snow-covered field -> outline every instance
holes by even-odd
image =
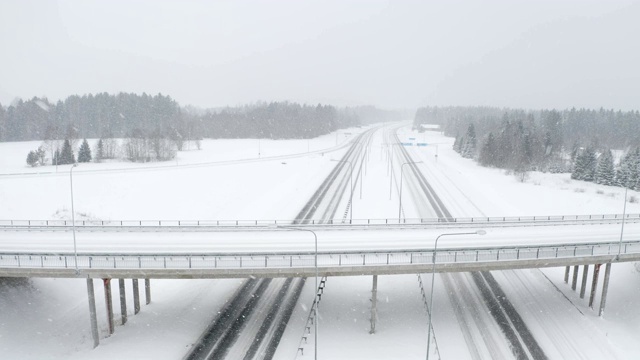
[[[105,163],[81,165],[73,170],[75,210],[80,217],[102,219],[292,219],[329,171],[345,150],[337,146],[335,133],[317,139],[288,141],[260,141],[261,159],[257,159],[258,140],[205,140],[201,151],[179,152],[177,161],[158,164]],[[96,280],[101,345],[92,351],[85,280],[68,279],[33,279],[29,281],[6,279],[0,282],[0,354],[7,358],[36,359],[102,359],[123,358],[174,359],[183,356],[239,281],[235,280],[152,280],[152,303],[144,306],[136,317],[129,305],[129,322],[107,338],[103,293]],[[605,316],[601,318],[563,282],[564,269],[529,270],[496,272],[496,277],[516,307],[553,358],[640,358],[640,347],[634,337],[640,330],[640,285],[640,277],[633,264],[614,264]],[[532,173],[524,183],[498,169],[483,168],[451,151],[452,140],[437,132],[413,133],[406,126],[400,130],[400,138],[415,137],[430,144],[426,148],[410,148],[425,175],[454,216],[558,215],[622,213],[623,189],[570,180],[569,175]],[[319,356],[328,359],[422,359],[426,350],[426,315],[415,275],[405,276],[380,276],[378,288],[378,322],[376,334],[369,334],[371,277],[329,278],[320,309]],[[69,166],[28,169],[25,164],[26,153],[40,145],[36,142],[22,143],[0,143],[0,219],[45,219],[70,218]],[[381,131],[370,148],[368,167],[362,182],[362,198],[354,193],[354,218],[397,218],[399,164],[394,164],[395,178],[390,181]],[[464,358],[468,356],[457,339],[455,317],[437,276],[434,326],[442,358]],[[276,355],[277,359],[291,359],[295,356],[313,294],[308,282],[299,308],[295,312]],[[421,202],[411,202],[412,194],[406,181],[402,207],[406,217],[423,216]],[[627,213],[640,213],[639,203],[627,203]],[[313,342],[308,342],[303,359],[313,357]],[[119,307],[116,300],[114,310],[119,319]],[[119,293],[114,285],[114,300]]]
[[[336,164],[329,159],[342,157],[347,139],[341,138],[337,147],[335,134],[311,140],[260,141],[260,159],[257,140],[204,140],[200,151],[179,152],[176,161],[153,163],[110,162],[104,163],[83,163],[73,170],[74,211],[83,218],[108,220],[203,219],[213,220],[232,219],[272,219],[282,216],[287,219],[293,218],[330,169]],[[0,219],[49,219],[70,218],[70,165],[61,166],[27,167],[23,154],[38,146],[40,142],[0,143]]]

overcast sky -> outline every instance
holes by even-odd
[[[129,92],[172,95],[180,104],[210,107],[278,100],[345,105],[371,104],[387,108],[413,108],[425,105],[486,105],[503,107],[548,108],[588,107],[593,108],[640,109],[640,3],[636,1],[567,1],[515,0],[493,1],[458,0],[438,1],[178,1],[138,0],[116,1],[6,1],[0,3],[0,103],[6,106],[17,97],[45,96],[54,101],[72,94]]]

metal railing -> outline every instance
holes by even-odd
[[[314,268],[314,252],[290,254],[143,254],[78,254],[78,269],[162,270],[263,269]],[[619,242],[588,244],[531,246],[454,249],[438,249],[435,259],[436,264],[462,264],[536,260],[563,259],[612,255],[618,255]],[[402,251],[383,251],[323,252],[318,254],[318,267],[323,268],[347,267],[354,268],[372,266],[400,266],[426,264],[432,264],[433,251],[425,250],[406,250]],[[0,253],[0,274],[3,268],[36,269],[75,269],[74,254]],[[640,240],[622,242],[621,255],[640,254]]]
[[[350,219],[309,220],[305,225],[365,226],[370,225],[392,225],[396,224],[407,225],[454,225],[464,224],[485,225],[498,224],[555,223],[606,223],[622,221],[623,214],[600,214],[598,215],[561,215],[527,216],[481,217],[455,218],[414,218],[400,219],[396,218],[374,219]],[[267,227],[277,225],[292,225],[296,220],[269,220],[264,219],[260,220],[77,220],[74,226],[81,227],[209,227]],[[13,220],[0,220],[0,227],[65,227],[73,225],[71,220]],[[640,222],[640,214],[625,214],[625,221]]]
[[[421,293],[422,300],[424,304],[427,315],[428,316],[431,311],[430,306],[427,301],[427,297],[426,293],[422,279],[421,274],[417,274],[419,286]],[[433,328],[433,324],[430,323],[429,325],[431,328],[431,332],[433,335],[433,340],[435,347],[436,354],[438,354],[438,359],[440,359],[441,358],[438,345],[436,336],[435,331]],[[430,341],[431,339],[427,340]]]
[[[298,347],[296,355],[294,359],[298,359],[298,355],[304,356],[304,349],[308,342],[308,338],[311,334],[312,325],[314,325],[314,321],[316,321],[315,316],[317,312],[315,310],[321,300],[321,297],[324,293],[324,289],[326,284],[327,276],[322,277],[320,284],[316,290],[316,294],[305,323],[305,325]],[[314,346],[318,346],[315,343]]]

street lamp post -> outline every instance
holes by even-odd
[[[622,244],[624,227],[625,222],[626,210],[627,194],[628,188],[625,187],[624,203],[623,210],[622,222],[620,238],[618,255],[616,256],[616,260],[619,260],[621,253]]]
[[[352,178],[353,172],[353,166],[351,161],[347,160],[339,160],[331,159],[331,161],[340,162],[345,162],[349,164],[350,170],[350,223],[352,223],[353,213],[353,182]]]
[[[74,202],[73,197],[73,181],[72,172],[74,168],[79,164],[75,163],[71,166],[69,173],[70,173],[70,186],[71,192],[72,222],[73,242],[74,248],[74,252],[75,268],[77,274],[79,272],[78,268],[77,245],[76,241],[75,220]]]
[[[402,191],[403,167],[406,165],[411,164],[415,164],[422,163],[422,161],[418,161],[420,162],[407,162],[402,164],[401,167],[401,177],[400,182],[399,201],[399,224],[401,219],[402,201]]]
[[[315,271],[315,281],[314,314],[314,340],[315,344],[314,349],[315,360],[317,360],[318,348],[318,324],[319,320],[318,313],[318,277],[319,279],[318,270],[318,241],[317,234],[313,230],[297,227],[281,226],[279,225],[276,227],[291,230],[300,231],[304,231],[312,233],[314,237],[315,249],[314,263]]]
[[[429,360],[430,350],[430,343],[432,323],[433,303],[434,284],[435,276],[435,270],[436,256],[438,240],[442,237],[447,236],[470,235],[485,235],[487,231],[483,230],[478,230],[475,232],[469,232],[449,233],[441,234],[436,237],[434,246],[432,262],[432,274],[429,306],[430,308],[428,314],[428,329],[427,350],[426,359]]]

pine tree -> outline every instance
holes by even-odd
[[[32,150],[32,151],[29,152],[27,158],[27,164],[31,166],[32,167],[34,167],[38,165],[38,156],[36,152]]]
[[[596,176],[597,161],[594,149],[590,147],[586,148],[583,154],[584,171],[582,180],[592,182],[595,180]]]
[[[494,135],[490,132],[482,147],[480,151],[478,160],[481,165],[486,166],[492,166],[496,165],[497,153],[498,152],[497,145]]]
[[[460,136],[458,135],[457,134],[453,145],[453,150],[459,153],[461,148],[461,142],[462,140]]]
[[[57,148],[52,159],[52,165],[58,165],[60,160],[60,152]]]
[[[86,139],[84,139],[79,149],[78,156],[78,162],[83,162],[81,163],[90,162],[92,158],[91,154],[91,150],[88,143]]]
[[[461,153],[463,157],[468,158],[472,158],[475,156],[477,143],[476,138],[475,129],[473,124],[470,124],[467,130],[466,136],[466,140],[463,145]]]
[[[636,148],[634,151],[630,150],[623,158],[620,163],[620,167],[617,173],[617,182],[619,186],[626,187],[630,189],[635,189],[638,185],[638,168],[640,153],[640,149]]]
[[[598,160],[598,164],[596,172],[596,183],[604,185],[614,185],[615,179],[615,174],[614,167],[613,158],[612,154],[610,150],[605,150],[601,155]]]
[[[73,152],[72,152],[70,143],[68,139],[65,139],[62,150],[60,153],[58,160],[58,164],[60,165],[67,164],[71,164],[75,163],[75,158]]]
[[[572,147],[571,154],[570,153],[571,159],[571,161],[574,165],[576,162],[577,158],[580,153],[580,146],[576,143],[574,143]]]
[[[571,175],[571,179],[578,180],[584,180],[586,170],[585,169],[584,150],[580,151],[577,147],[573,147],[577,149],[573,155],[573,167]]]
[[[96,146],[96,152],[94,160],[97,162],[100,162],[104,157],[104,146],[102,138],[100,138]]]
[[[640,164],[640,148],[636,148],[631,154],[629,158],[629,170],[626,187],[633,190],[638,190],[638,183],[640,180],[639,168]]]

